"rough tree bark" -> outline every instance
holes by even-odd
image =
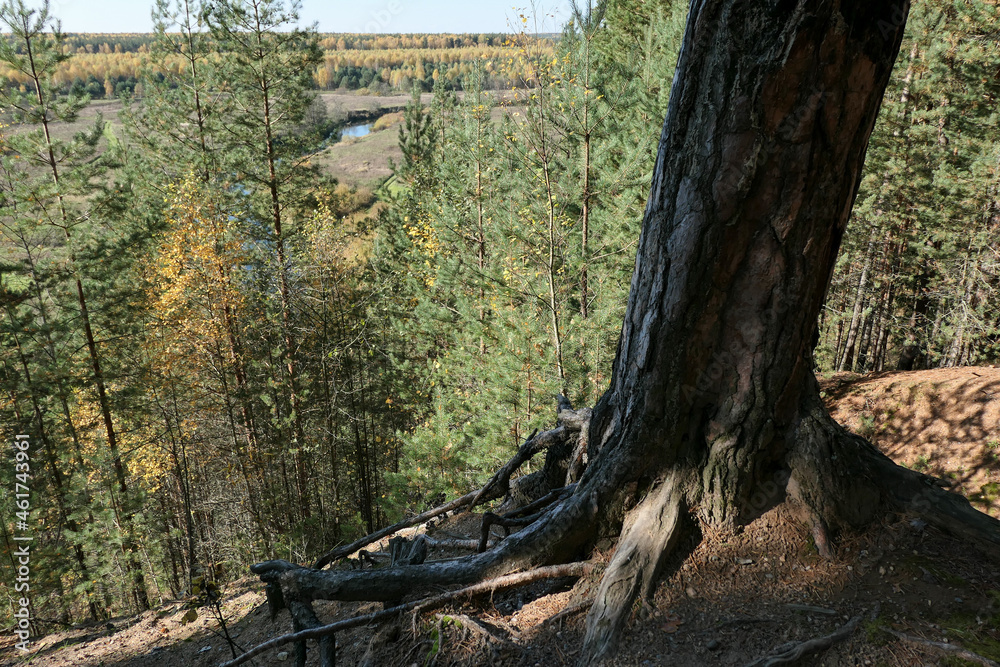
[[[925,476],[897,467],[868,443],[832,422],[822,404],[812,368],[812,344],[820,309],[860,179],[866,148],[902,36],[908,2],[811,0],[754,4],[748,0],[693,0],[662,136],[610,389],[594,408],[588,433],[589,465],[572,493],[537,520],[488,551],[457,561],[362,572],[320,572],[273,562],[253,569],[292,597],[389,600],[443,583],[463,585],[507,572],[577,558],[622,505],[622,489],[637,482],[645,497],[628,516],[588,618],[581,664],[594,664],[611,653],[637,595],[651,595],[661,566],[691,515],[716,528],[737,528],[784,499],[799,504],[822,552],[830,549],[829,532],[863,525],[885,508],[920,513],[930,522],[972,539],[1000,545],[1000,523],[973,510],[966,500],[935,487]]]

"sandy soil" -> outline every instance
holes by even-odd
[[[836,374],[821,382],[832,415],[837,421],[870,440],[898,463],[942,479],[950,484],[952,489],[968,497],[978,509],[1000,518],[1000,369],[985,367],[939,369],[906,373],[889,372],[863,377],[852,374]]]
[[[785,506],[778,506],[733,537],[697,532],[679,549],[651,604],[637,606],[612,665],[740,665],[780,651],[783,646],[828,635],[856,616],[861,622],[847,639],[799,663],[824,666],[869,665],[907,666],[991,664],[970,657],[1000,661],[1000,563],[908,516],[888,515],[864,534],[841,537],[833,560],[820,559],[808,533]],[[821,380],[832,411],[841,421],[871,437],[895,460],[953,481],[956,488],[974,496],[1000,475],[996,438],[1000,437],[1000,369],[963,368],[861,377],[841,374]],[[583,634],[586,606],[599,576],[584,580],[542,583],[449,607],[417,619],[351,630],[338,634],[338,665],[442,667],[463,665],[542,666],[574,664]],[[187,608],[179,600],[137,617],[114,620],[112,626],[83,627],[41,638],[28,661],[19,661],[7,636],[0,640],[0,665],[155,667],[216,665],[231,656],[228,646],[217,634],[220,625],[203,608],[195,622],[182,624]],[[242,649],[289,631],[287,611],[271,623],[257,582],[248,578],[227,585],[224,612],[230,632]],[[380,605],[319,602],[316,610],[324,622],[373,611]],[[461,514],[430,528],[441,535],[476,533],[477,516]],[[293,665],[290,646],[255,660],[256,665]],[[976,503],[996,516],[998,500],[986,493]],[[597,557],[607,561],[613,547]],[[318,664],[312,650],[309,665]]]

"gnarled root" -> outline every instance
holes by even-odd
[[[297,629],[311,626],[309,602],[315,599],[390,602],[442,586],[468,586],[524,569],[571,561],[596,537],[599,521],[620,507],[621,489],[641,476],[658,472],[630,450],[607,445],[576,485],[549,493],[498,522],[512,527],[531,522],[485,552],[455,560],[410,564],[365,571],[319,571],[272,560],[252,567],[276,594],[271,597],[293,609]],[[820,551],[829,552],[833,531],[862,527],[885,509],[915,513],[952,534],[995,547],[986,553],[1000,554],[1000,522],[973,509],[964,498],[941,489],[931,478],[895,465],[868,442],[844,430],[828,416],[816,392],[807,391],[798,417],[775,442],[783,443],[784,459],[770,460],[783,467],[779,482],[769,481],[776,491],[787,482],[786,495],[806,508]],[[637,595],[651,596],[665,560],[678,543],[689,503],[732,505],[734,516],[741,516],[734,493],[713,501],[704,491],[705,463],[690,458],[665,466],[664,477],[628,515],[617,550],[603,578],[588,619],[580,665],[593,665],[611,654]],[[528,440],[509,465],[482,490],[461,498],[461,505],[468,506],[485,496],[499,497],[509,486],[509,470],[531,453],[539,451],[538,440],[567,448],[567,420],[558,428]],[[753,466],[730,468],[732,475],[748,475],[744,480],[731,479],[718,489],[737,489],[752,484]],[[294,641],[313,636],[314,628],[293,634]],[[420,600],[391,609],[422,607]],[[739,445],[754,448],[755,443],[747,440]]]
[[[745,667],[774,667],[780,665],[794,664],[810,653],[814,653],[828,649],[835,644],[846,640],[851,636],[862,620],[862,615],[857,615],[836,631],[828,635],[799,643],[794,643],[790,646],[783,647],[774,655],[764,657],[750,663]]]
[[[899,466],[864,439],[849,432],[833,420],[819,402],[818,393],[807,404],[800,418],[789,434],[790,449],[788,460],[792,473],[788,483],[788,495],[807,507],[815,536],[819,525],[817,547],[822,549],[826,542],[826,530],[856,529],[867,525],[877,513],[887,509],[920,516],[929,523],[952,535],[984,547],[983,553],[992,559],[1000,559],[1000,521],[976,510],[964,496],[945,490],[935,478]]]
[[[562,403],[559,415],[560,425],[554,429],[540,433],[533,432],[510,460],[480,489],[365,536],[349,544],[334,548],[321,555],[313,565],[313,569],[322,569],[330,564],[346,557],[371,544],[407,528],[424,524],[439,516],[464,508],[471,509],[481,503],[503,497],[511,492],[511,477],[521,465],[542,451],[575,446],[574,455],[583,456],[579,449],[586,440],[586,432],[592,411],[588,408],[575,411],[566,403]],[[521,479],[531,482],[538,481],[541,485],[541,496],[551,489],[562,486],[562,482],[567,473],[565,468],[571,464],[564,452],[560,451],[556,455],[546,457],[545,469]],[[520,495],[532,495],[527,490]],[[515,506],[517,502],[507,502]],[[530,496],[529,501],[536,499]]]
[[[505,529],[508,536],[511,528],[523,527],[529,525],[544,515],[544,508],[556,501],[569,496],[575,488],[575,484],[554,490],[535,501],[527,505],[502,515],[498,515],[491,512],[485,512],[482,517],[481,534],[477,549],[480,553],[486,550],[491,533],[492,525],[499,525]]]
[[[581,666],[597,663],[612,652],[637,595],[651,596],[664,561],[676,544],[682,532],[680,528],[685,511],[684,500],[678,475],[668,477],[631,512],[612,560],[603,577],[587,619]]]

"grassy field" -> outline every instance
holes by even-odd
[[[400,94],[379,96],[371,95],[358,95],[351,92],[331,92],[327,91],[318,93],[319,97],[325,102],[328,114],[335,118],[348,112],[357,111],[373,112],[377,110],[396,109],[403,107],[411,100],[411,94]],[[429,105],[433,97],[432,93],[422,93],[421,98],[422,104]]]
[[[402,159],[398,144],[398,124],[359,138],[350,138],[325,148],[314,156],[313,161],[322,172],[349,186],[377,190],[391,175],[390,160],[397,163]],[[363,111],[373,115],[398,109],[406,105],[411,99],[411,95],[401,94],[380,96],[355,94],[350,92],[320,92],[319,97],[325,103],[329,116],[344,118],[350,112]],[[123,107],[121,100],[95,100],[81,112],[74,123],[56,123],[52,125],[53,134],[57,139],[70,140],[75,133],[88,129],[100,114],[109,127],[107,131],[120,138],[124,137],[123,127],[119,115]],[[425,92],[421,97],[423,105],[429,105],[433,96]],[[511,112],[510,108],[505,110],[497,109],[494,114],[497,119],[505,112]]]
[[[323,173],[331,175],[340,182],[351,186],[376,190],[391,174],[389,163],[390,158],[397,163],[401,160],[402,154],[398,146],[398,124],[389,128],[371,133],[363,137],[344,140],[325,149],[316,155],[313,159]]]
[[[116,136],[121,137],[122,123],[118,117],[123,107],[121,100],[115,99],[111,100],[95,100],[82,110],[75,121],[71,123],[54,122],[49,125],[55,139],[69,141],[76,133],[90,129],[99,115],[103,117],[104,122],[109,125]],[[15,133],[22,131],[25,126],[11,124],[5,131]]]
[[[398,124],[375,132],[359,138],[349,138],[325,148],[314,156],[313,161],[323,173],[332,176],[345,185],[376,191],[391,175],[390,159],[397,163],[401,160],[402,155],[398,147]],[[348,92],[323,92],[318,95],[326,105],[328,114],[333,118],[344,117],[350,112],[364,111],[373,114],[384,111],[388,112],[405,106],[412,98],[403,94],[382,96],[358,95]],[[425,93],[421,97],[422,104],[430,104],[433,95]]]
[[[324,173],[331,175],[340,182],[350,186],[369,189],[375,191],[391,176],[390,159],[398,164],[403,156],[398,146],[398,124],[375,132],[359,138],[350,138],[328,147],[315,156],[314,161]],[[320,93],[327,106],[328,112],[332,114],[359,111],[392,110],[406,105],[411,100],[409,95],[377,96],[365,95],[361,96],[348,93]],[[494,109],[494,120],[499,120],[503,114],[520,109],[512,107]],[[426,93],[421,96],[423,105],[430,105],[433,95]]]

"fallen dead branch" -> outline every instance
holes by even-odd
[[[836,610],[809,605],[794,603],[788,603],[783,606],[790,610],[799,612],[834,616],[838,616],[838,612]]]
[[[457,549],[476,550],[479,545],[479,541],[474,539],[465,539],[451,538],[447,539],[427,538],[427,545],[432,548],[449,549]]]
[[[510,478],[522,464],[564,437],[567,427],[560,426],[554,429],[540,433],[535,430],[512,458],[481,488],[458,498],[365,536],[349,544],[332,549],[321,555],[313,565],[313,569],[320,569],[357,551],[362,548],[407,528],[425,523],[443,514],[466,506],[470,509],[480,503],[500,497],[507,493],[510,486]]]
[[[851,635],[860,623],[863,617],[862,615],[857,615],[836,631],[828,635],[796,644],[774,655],[763,657],[747,665],[746,667],[769,667],[794,663],[806,655],[828,649],[835,644],[845,640]]]
[[[558,565],[548,566],[506,575],[465,587],[457,591],[442,594],[420,602],[414,607],[414,611],[418,613],[440,605],[451,600],[466,596],[471,596],[494,592],[498,590],[520,586],[540,580],[567,577],[578,577],[588,575],[596,565],[588,561],[582,561]]]
[[[906,642],[934,649],[947,654],[970,661],[977,662],[987,667],[1000,667],[1000,664],[990,659],[970,651],[958,645],[945,642],[938,642],[905,634],[901,632],[888,628],[882,628],[888,633]]]
[[[400,530],[424,523],[442,514],[462,507],[469,504],[483,493],[485,487],[432,509],[404,520],[365,536],[347,545],[337,547],[321,555],[313,565],[313,569],[322,569],[331,563],[343,558],[379,540],[394,534]]]
[[[567,577],[577,577],[589,574],[595,565],[589,562],[575,562],[566,564],[550,566],[502,576],[446,593],[431,597],[413,601],[376,612],[280,636],[263,643],[234,659],[221,664],[220,667],[235,667],[267,651],[289,643],[321,638],[342,630],[383,620],[409,610],[417,614],[458,599],[492,592],[503,589],[515,587],[544,579]]]

